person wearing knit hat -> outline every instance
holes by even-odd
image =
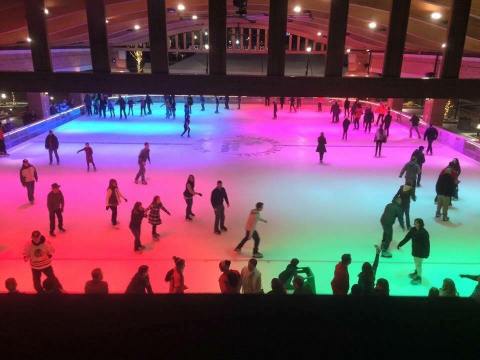
[[[174,256],[173,260],[175,264],[175,267],[168,271],[165,278],[165,281],[169,282],[169,293],[174,294],[183,294],[188,288],[184,282],[184,276],[183,274],[185,266],[185,260],[181,258]]]
[[[219,283],[220,289],[222,294],[239,294],[241,286],[241,278],[240,273],[236,270],[231,270],[230,267],[231,263],[230,260],[224,260],[219,263],[219,267],[222,274],[219,278]]]

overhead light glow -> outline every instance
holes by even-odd
[[[136,24],[134,25],[134,29],[138,31],[140,29],[140,25]]]
[[[52,97],[51,95],[50,100],[52,100],[53,102],[54,98],[53,95]]]
[[[317,32],[317,36],[322,36],[322,32]]]
[[[49,12],[48,8],[44,8],[44,13],[45,15],[49,15]]]
[[[442,48],[446,48],[447,44],[445,43],[444,42],[441,46]]]
[[[109,23],[109,19],[106,19],[105,22],[107,25]]]
[[[345,51],[348,53],[352,52],[351,51],[351,49],[349,48]]]
[[[195,40],[198,39],[197,35],[194,35],[194,38]]]
[[[209,50],[209,44],[205,44],[205,49],[208,50]]]
[[[192,15],[192,20],[197,20],[198,18],[198,16],[196,15]]]
[[[301,6],[297,5],[293,8],[293,11],[296,13],[300,13],[302,10]]]
[[[442,18],[442,14],[438,12],[432,12],[431,15],[430,14],[432,20],[438,20]]]
[[[32,42],[32,39],[29,37],[28,38],[27,36],[26,41],[30,43]]]
[[[4,93],[2,93],[1,96],[2,99],[6,99],[7,95]]]
[[[240,43],[240,41],[238,39],[235,41],[236,45],[239,45]]]
[[[206,35],[204,36],[208,36],[208,32],[206,30],[204,34]]]
[[[184,11],[186,9],[185,5],[180,3],[179,5],[178,3],[177,9],[180,11]]]
[[[372,30],[377,28],[377,23],[373,21],[369,23],[368,26],[371,30],[372,28]]]

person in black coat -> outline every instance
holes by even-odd
[[[410,206],[410,200],[416,201],[415,188],[408,181],[406,184],[401,186],[397,192],[392,200],[393,202],[397,198],[399,198],[401,202],[401,206],[404,216],[405,214],[405,220],[408,231],[411,228],[410,223],[410,212],[409,214]]]
[[[215,96],[215,101],[216,107],[215,114],[218,114],[219,112],[218,107],[219,109],[219,100],[218,96]]]
[[[201,107],[201,111],[205,111],[205,99],[203,95],[200,95],[200,101]]]
[[[343,131],[342,140],[347,140],[348,132],[349,127],[351,122],[348,117],[345,117],[345,118],[342,125],[343,127]]]
[[[120,119],[122,119],[122,114],[127,120],[126,107],[126,103],[125,99],[121,96],[120,95],[117,101],[118,106],[119,104],[120,112]]]
[[[454,176],[450,167],[443,170],[438,179],[436,184],[437,202],[436,218],[440,218],[440,211],[442,211],[442,221],[449,221],[448,214],[448,209],[451,202],[451,199],[454,194],[456,184]]]
[[[148,114],[152,114],[151,106],[153,103],[153,102],[149,94],[147,94],[145,99],[148,112]]]
[[[366,133],[368,129],[369,134],[371,132],[371,128],[372,124],[374,121],[374,114],[370,106],[365,109],[364,120],[364,130]]]
[[[61,232],[65,232],[63,225],[64,198],[62,193],[60,190],[60,186],[56,182],[51,185],[52,190],[47,197],[47,207],[49,212],[50,228],[50,235],[55,237],[55,217],[59,218],[58,219],[58,228]]]
[[[138,181],[141,177],[142,184],[147,185],[146,179],[145,178],[146,168],[146,164],[147,160],[151,165],[150,154],[149,143],[145,141],[144,146],[144,147],[139,154],[138,159],[139,170],[136,175],[135,180],[134,180],[137,185]]]
[[[135,252],[143,250],[146,247],[141,244],[141,227],[143,219],[147,216],[147,210],[143,208],[142,203],[140,202],[136,202],[131,212],[131,217],[129,227],[131,231],[134,236],[134,250]]]
[[[284,98],[283,96],[279,98],[279,101],[281,110],[283,110],[283,107],[285,103],[285,96]]]
[[[432,145],[434,141],[438,138],[438,130],[432,126],[434,125],[432,124],[430,124],[429,129],[428,127],[424,134],[424,140],[427,140],[428,144],[426,153],[432,155],[433,155],[433,150]]]
[[[412,138],[412,131],[415,130],[419,139],[421,138],[418,127],[420,122],[420,120],[418,116],[414,114],[410,119],[411,126],[409,132],[410,138]]]
[[[273,103],[273,119],[277,119],[277,116],[278,108],[276,100],[274,100]]]
[[[126,290],[126,294],[133,294],[137,295],[154,294],[150,283],[149,276],[148,272],[149,268],[147,265],[141,265],[138,269],[137,273],[134,276],[130,282]]]
[[[321,132],[321,133],[317,140],[317,145],[316,152],[318,152],[319,153],[320,163],[323,163],[324,154],[327,150],[326,151],[326,146],[327,142],[323,132]]]
[[[410,229],[402,241],[398,244],[397,248],[400,249],[404,245],[410,240],[412,240],[412,255],[414,259],[415,267],[415,271],[409,275],[412,280],[411,283],[415,285],[420,284],[422,280],[422,266],[423,260],[429,257],[430,253],[430,248],[429,233],[425,230],[424,226],[424,222],[421,218],[414,219],[414,227]]]
[[[222,182],[221,180],[217,181],[217,185],[211,194],[211,204],[214,210],[215,214],[214,229],[214,233],[220,235],[221,231],[220,230],[224,231],[228,230],[225,225],[225,212],[224,201],[229,208],[229,202],[227,194]]]
[[[88,116],[91,116],[92,114],[92,100],[90,94],[86,94],[84,98],[84,102],[86,110]]]
[[[388,110],[383,121],[384,129],[386,132],[387,138],[389,135],[389,129],[391,125],[392,120],[392,116],[390,110]]]
[[[129,98],[127,102],[128,106],[128,115],[134,116],[133,108],[134,104],[134,100],[131,98]]]
[[[229,110],[229,97],[227,94],[224,98],[224,105],[225,109]]]
[[[348,117],[350,114],[350,101],[348,97],[344,100],[343,107],[344,105],[344,113],[345,117]]]
[[[58,138],[52,133],[54,132],[50,130],[45,140],[45,149],[47,149],[49,153],[49,164],[52,165],[53,160],[52,156],[52,152],[54,154],[56,159],[57,165],[59,165],[59,156],[57,151],[59,147],[59,143]]]
[[[332,123],[338,123],[339,121],[339,116],[341,112],[341,111],[340,107],[337,101],[336,101],[332,104],[330,112],[332,115]]]
[[[364,295],[372,295],[374,292],[375,280],[376,272],[378,267],[379,261],[379,256],[381,251],[379,246],[375,245],[376,252],[374,261],[372,266],[369,262],[365,262],[362,266],[362,270],[358,277],[358,282],[359,294]],[[352,288],[352,294],[353,292],[353,286]]]
[[[425,162],[425,156],[423,151],[425,147],[421,146],[413,152],[412,155],[416,160],[417,161],[417,165],[420,167],[420,171],[417,176],[417,179],[416,186],[419,187],[421,186],[420,182],[421,182],[422,173],[422,169],[423,165]]]
[[[185,115],[184,124],[184,130],[181,135],[183,137],[186,132],[188,135],[189,138],[190,136],[190,116],[187,112]]]

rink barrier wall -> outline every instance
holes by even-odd
[[[12,130],[5,134],[5,142],[7,149],[19,144],[39,135],[64,124],[81,116],[84,110],[84,106],[83,105],[68,110],[64,112],[57,114],[31,124]]]

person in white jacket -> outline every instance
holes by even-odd
[[[46,241],[45,237],[37,230],[32,232],[31,240],[25,247],[23,252],[24,260],[29,261],[32,271],[33,281],[34,287],[37,293],[42,293],[43,289],[41,283],[41,275],[42,273],[46,275],[48,279],[56,281],[60,289],[62,288],[55,275],[51,263],[54,252],[54,249],[50,242]]]
[[[35,184],[38,180],[38,177],[36,169],[33,165],[31,165],[27,159],[24,159],[20,171],[20,181],[22,186],[26,187],[27,191],[28,200],[32,205],[34,202],[34,192]]]
[[[243,268],[241,272],[242,288],[242,294],[262,294],[263,292],[261,278],[261,274],[257,268],[256,269],[257,263],[257,259],[253,258],[249,260],[248,265]]]
[[[245,236],[237,246],[234,250],[236,252],[240,252],[244,244],[252,237],[254,241],[253,258],[261,258],[264,256],[257,250],[259,249],[260,239],[259,235],[256,229],[257,222],[260,221],[266,223],[268,222],[259,215],[263,209],[264,204],[261,202],[257,202],[255,209],[251,209],[245,228],[246,232]]]

